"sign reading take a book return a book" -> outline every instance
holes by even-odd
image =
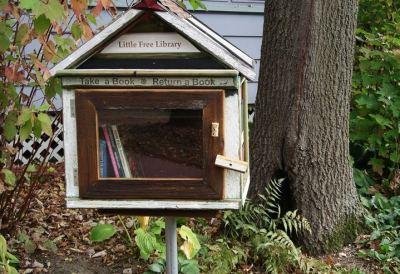
[[[100,77],[92,76],[90,77],[66,77],[62,78],[62,82],[65,87],[69,86],[70,87],[84,86],[91,87],[216,87],[235,88],[237,85],[235,78],[231,77],[118,77],[108,76]]]

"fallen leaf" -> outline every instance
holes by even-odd
[[[35,260],[31,267],[36,268],[44,268],[44,265],[41,263]]]
[[[92,258],[103,257],[107,255],[107,254],[106,250],[101,251],[96,253],[91,256]]]
[[[333,266],[334,264],[334,258],[333,260],[332,256],[327,256],[326,259],[327,260],[325,260],[328,265]]]

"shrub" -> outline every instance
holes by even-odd
[[[377,181],[389,187],[400,173],[400,133],[399,129],[400,113],[400,34],[398,30],[400,23],[400,5],[395,1],[371,0],[361,0],[358,19],[357,42],[354,71],[352,107],[350,125],[351,152],[355,162],[355,167],[362,170],[368,170],[370,175]]]
[[[66,56],[86,39],[91,38],[92,32],[89,22],[96,24],[95,16],[99,15],[102,9],[112,10],[111,2],[107,0],[98,1],[98,5],[91,13],[87,11],[89,1],[72,1],[72,10],[68,9],[66,1],[52,0],[45,2],[38,0],[22,0],[20,1],[0,1],[0,8],[2,12],[0,16],[0,61],[1,71],[0,96],[0,222],[2,231],[15,232],[15,225],[23,218],[35,196],[36,191],[41,185],[44,174],[48,171],[49,147],[42,154],[43,160],[39,161],[33,161],[40,147],[36,147],[25,166],[18,165],[17,156],[23,146],[23,142],[27,139],[32,139],[41,145],[43,141],[42,137],[50,138],[49,146],[53,137],[53,124],[59,122],[60,114],[54,103],[54,98],[61,93],[61,85],[59,80],[51,77],[48,68]],[[57,113],[53,120],[48,116],[49,111]],[[65,34],[72,33],[72,37]]]

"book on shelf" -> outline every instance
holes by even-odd
[[[118,130],[116,125],[111,125],[111,129],[115,142],[119,159],[122,165],[123,172],[125,177],[129,178],[132,177],[131,170],[130,172],[130,167],[127,156],[126,157],[125,151],[122,144]]]
[[[104,138],[106,142],[107,152],[108,150],[110,160],[111,162],[112,168],[114,172],[114,176],[118,178],[119,177],[120,177],[119,171],[117,165],[117,161],[116,161],[114,152],[112,146],[110,137],[106,125],[103,125],[101,126]]]
[[[126,154],[116,125],[102,125],[101,128],[104,138],[103,143],[100,138],[100,152],[99,156],[100,160],[100,175],[103,177],[109,177],[109,170],[105,171],[107,163],[110,166],[114,173],[114,177],[119,178],[129,178],[133,176],[130,169],[130,164],[128,160],[127,154]],[[107,160],[102,152],[106,152]],[[105,143],[105,149],[104,146],[104,141]]]
[[[100,139],[99,144],[99,173],[100,177],[108,177],[108,164],[109,162],[108,157],[107,144],[105,140],[106,139]]]
[[[118,150],[113,132],[110,126],[106,126],[107,131],[110,138],[110,141],[113,153],[115,158],[119,176],[117,176],[121,178],[126,177],[125,174],[122,164],[122,161]]]

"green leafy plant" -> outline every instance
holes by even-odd
[[[150,265],[146,273],[148,274],[153,273],[162,273],[165,269],[166,247],[164,241],[164,236],[162,233],[165,228],[165,223],[162,219],[158,219],[144,227],[143,226],[135,230],[135,241],[140,251],[140,255],[144,260],[148,260],[151,255],[156,256],[155,262]],[[180,247],[180,251],[178,255],[179,271],[184,274],[198,274],[200,272],[197,260],[195,259],[197,254],[201,247],[197,236],[190,228],[185,225],[181,225],[177,230],[178,234],[183,242]]]
[[[140,258],[146,261],[152,261],[145,273],[160,273],[164,272],[166,265],[165,259],[166,257],[166,249],[164,233],[165,227],[165,221],[161,218],[156,219],[147,217],[138,217],[133,228],[133,236],[125,225],[123,219],[118,215],[120,224],[122,225],[129,244],[132,249],[136,246],[139,253]],[[201,246],[196,234],[186,225],[182,225],[176,230],[182,242],[181,244],[178,258],[180,273],[187,274],[196,274],[200,273],[199,266],[196,257],[201,247]],[[117,230],[112,224],[98,224],[90,231],[90,239],[94,242],[102,242],[112,237],[116,234]]]
[[[400,242],[399,231],[399,205],[400,177],[400,31],[400,4],[396,1],[370,0],[360,0],[359,7],[357,42],[354,72],[352,108],[350,126],[351,151],[354,161],[354,178],[361,196],[361,200],[368,211],[365,217],[365,223],[370,233],[359,241],[362,248],[359,254],[360,256],[374,259],[381,263],[385,273],[399,272],[399,246]]]
[[[90,240],[94,242],[101,242],[106,240],[114,236],[117,231],[113,225],[111,224],[101,224],[99,223],[91,230],[90,235]]]
[[[245,241],[241,241],[231,240],[226,237],[214,240],[212,239],[207,239],[206,242],[203,246],[199,253],[199,257],[200,266],[201,270],[205,273],[216,274],[226,274],[235,273],[238,265],[241,264],[246,264],[247,260],[250,256],[248,254],[251,248],[250,243]]]
[[[260,194],[261,202],[255,204],[248,201],[242,210],[236,212],[232,211],[225,212],[223,220],[224,222],[224,232],[227,238],[235,239],[239,242],[246,242],[248,247],[248,251],[255,262],[258,262],[263,265],[264,271],[276,273],[283,271],[290,265],[297,267],[301,267],[300,253],[288,236],[293,233],[310,233],[311,231],[309,223],[295,211],[289,211],[283,214],[278,203],[281,196],[281,190],[282,180],[271,181],[266,189],[264,194]]]
[[[359,4],[359,10],[357,36],[357,42],[354,71],[352,107],[350,123],[350,134],[352,153],[356,168],[368,171],[370,177],[387,187],[391,186],[392,190],[396,190],[398,186],[392,183],[400,169],[400,61],[400,34],[399,30],[400,22],[400,7],[396,1],[370,0],[361,0]]]
[[[13,274],[18,274],[18,272],[16,268],[19,264],[19,260],[14,255],[9,252],[8,253],[7,243],[4,237],[0,234],[0,270],[2,273]]]
[[[371,233],[358,242],[363,246],[359,253],[360,257],[365,257],[372,258],[381,263],[383,267],[391,271],[391,273],[400,271],[400,197],[398,196],[387,198],[379,193],[377,193],[369,199],[364,197],[362,198],[362,202],[369,212],[365,217],[365,222]]]

